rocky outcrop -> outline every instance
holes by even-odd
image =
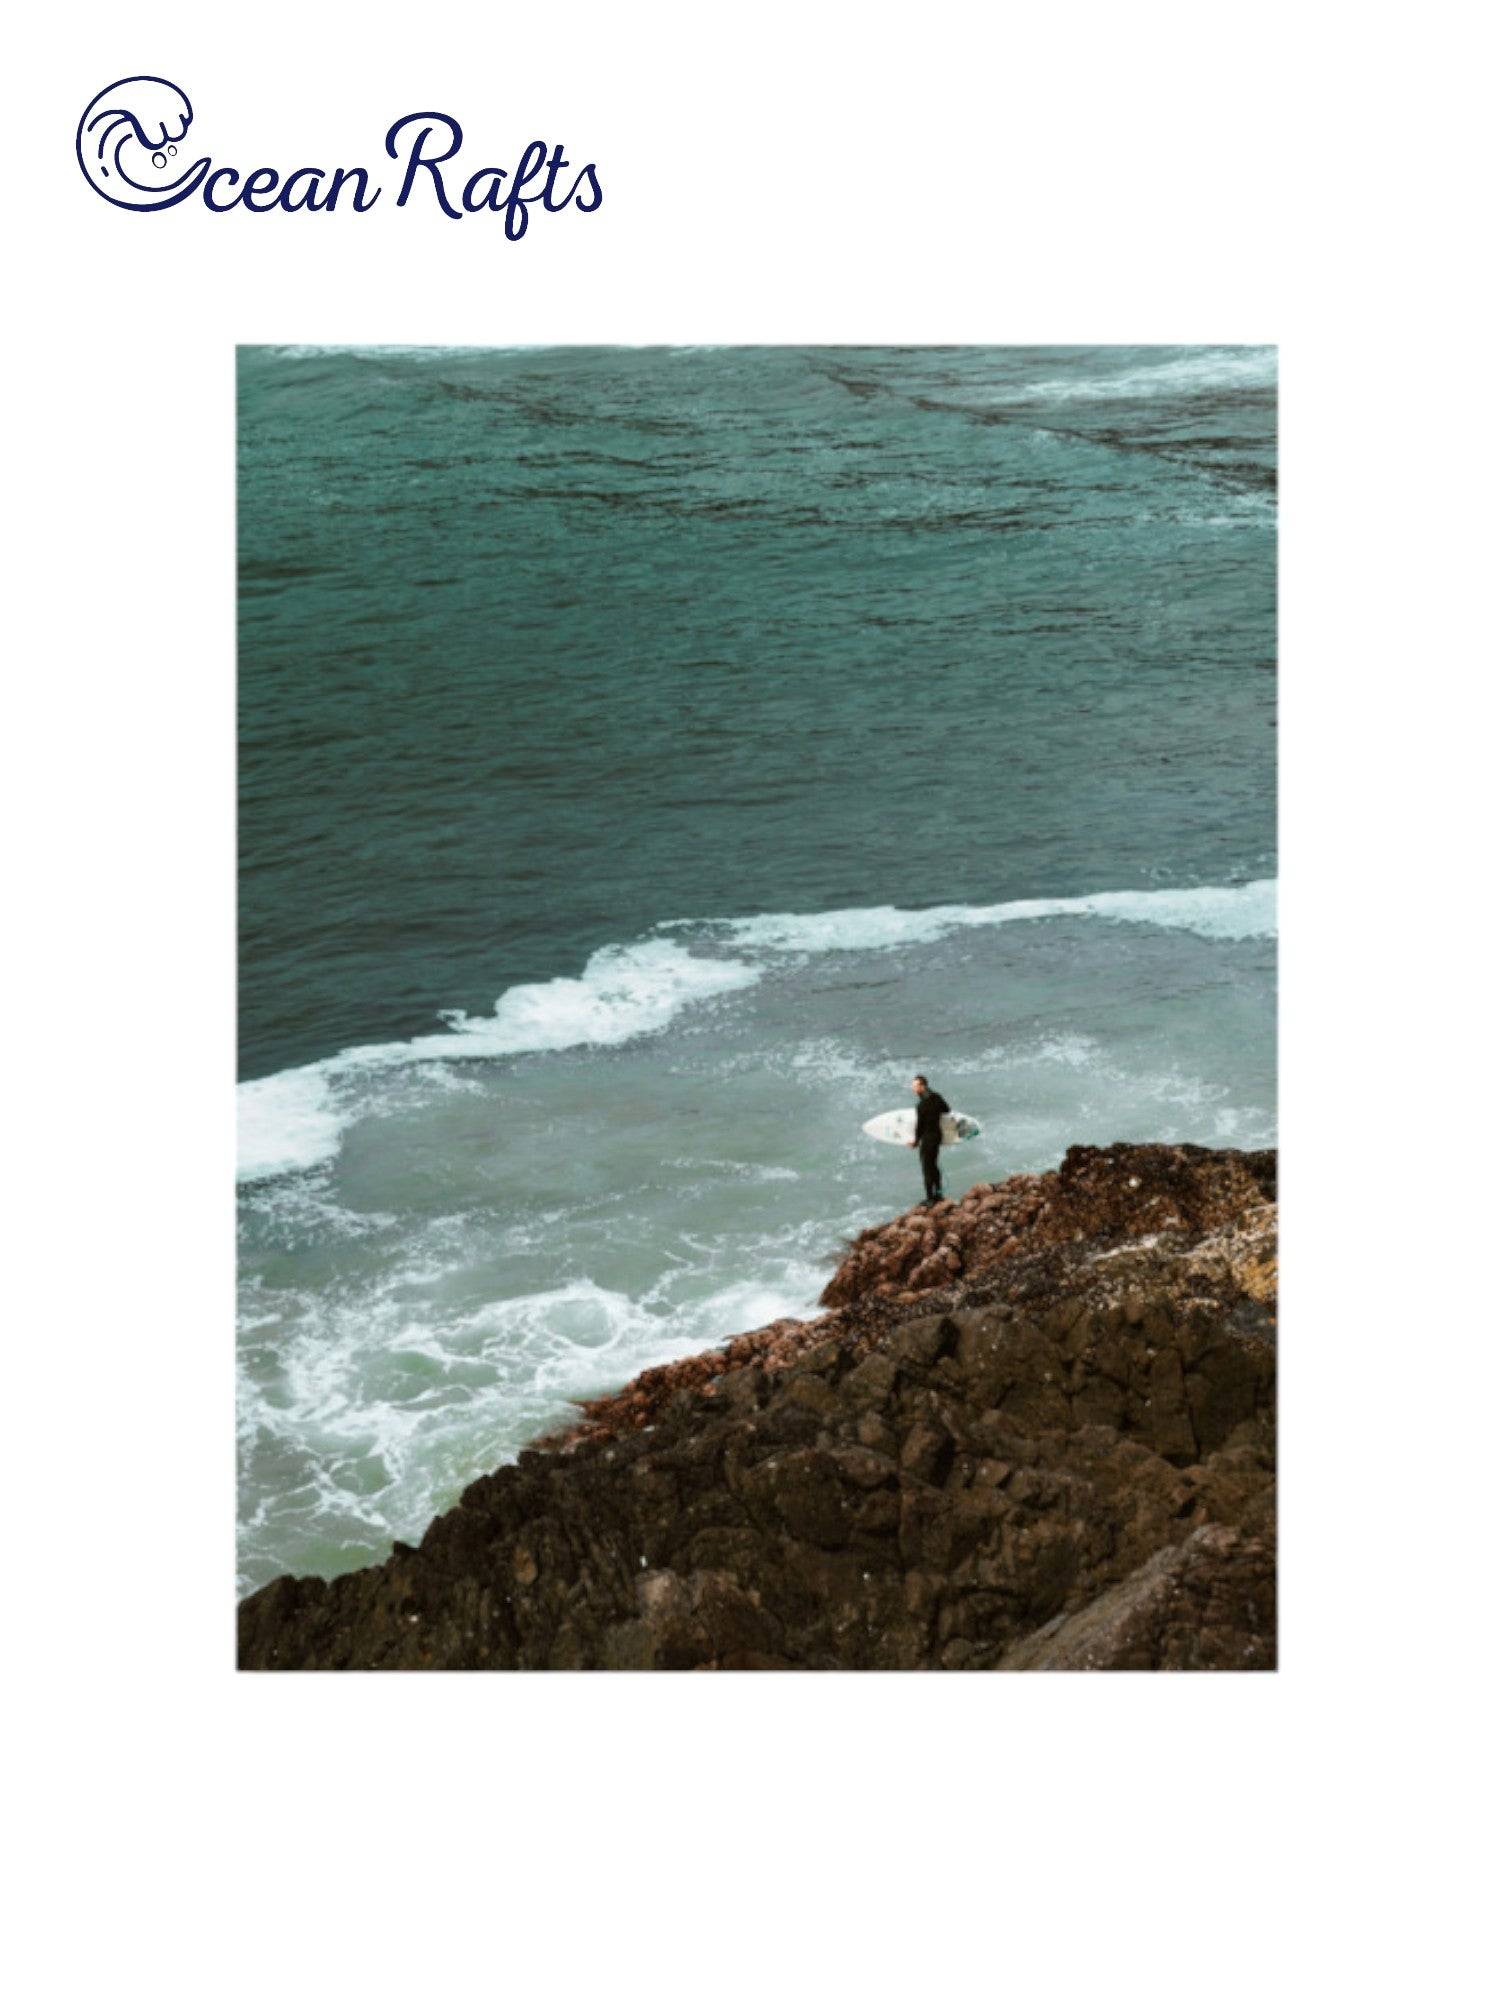
[[[1044,1251],[1065,1243],[1112,1243],[1170,1234],[1188,1238],[1240,1223],[1250,1210],[1276,1202],[1275,1151],[1249,1154],[1122,1144],[1112,1151],[1073,1147],[1057,1171],[975,1186],[956,1201],[917,1208],[858,1237],[820,1299],[825,1307],[846,1308],[875,1293],[903,1301],[985,1272],[1028,1251]]]
[[[546,1446],[475,1482],[414,1548],[398,1544],[385,1564],[331,1581],[279,1579],[240,1606],[240,1664],[255,1667],[963,1668],[1263,1668],[1274,1664],[1275,1155],[1122,1145],[1070,1151],[1058,1171],[989,1186],[861,1233],[842,1258],[817,1322],[777,1324],[705,1355],[647,1373]]]

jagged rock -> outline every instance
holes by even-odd
[[[860,1235],[831,1283],[831,1311],[813,1324],[779,1323],[633,1381],[621,1394],[587,1404],[577,1428],[471,1485],[415,1548],[399,1545],[385,1564],[331,1581],[279,1579],[240,1606],[240,1663],[260,1667],[1253,1667],[1274,1663],[1275,1156],[1157,1147],[1073,1150],[1050,1176],[1013,1178]],[[920,1260],[957,1256],[962,1271],[932,1289],[917,1286]]]
[[[1020,1251],[1026,1242],[1038,1249],[1076,1240],[1115,1242],[1170,1233],[1186,1236],[1237,1225],[1253,1209],[1276,1203],[1276,1160],[1274,1150],[1246,1154],[1189,1147],[1115,1145],[1109,1149],[1071,1148],[1058,1171],[976,1186],[926,1213],[920,1208],[858,1235],[820,1299],[825,1308],[845,1308],[876,1292],[897,1294],[937,1285],[943,1277],[937,1253],[943,1244],[956,1254],[956,1269],[965,1274]]]
[[[1275,1664],[1275,1598],[1273,1545],[1220,1526],[1203,1526],[1180,1545],[1163,1548],[1134,1573],[1073,1616],[1055,1618],[999,1660],[999,1670],[1111,1670],[1272,1669]]]

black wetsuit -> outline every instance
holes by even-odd
[[[943,1097],[933,1090],[928,1090],[918,1099],[916,1109],[916,1142],[924,1178],[926,1201],[936,1201],[943,1196],[938,1160],[941,1143],[941,1123],[944,1116],[951,1110]]]

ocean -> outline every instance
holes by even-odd
[[[435,350],[250,348],[238,353],[239,921],[239,1586],[373,1563],[591,1393],[780,1315],[808,1314],[844,1240],[920,1196],[917,1159],[860,1133],[922,1070],[984,1133],[942,1157],[947,1190],[1056,1162],[1072,1142],[1146,1139],[1257,1147],[1275,1141],[1275,351],[1260,348]]]

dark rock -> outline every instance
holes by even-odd
[[[1072,1616],[1057,1617],[998,1661],[1000,1670],[1189,1670],[1199,1668],[1267,1670],[1275,1668],[1275,1601],[1273,1543],[1264,1539],[1246,1539],[1229,1528],[1210,1525],[1199,1528],[1183,1543],[1160,1550],[1131,1575]]]
[[[246,1599],[239,1612],[239,1663],[260,1668],[1116,1668],[1266,1667],[1274,1664],[1275,1156],[1121,1146],[1072,1150],[1056,1173],[1011,1179],[860,1235],[825,1294],[830,1312],[812,1324],[778,1323],[676,1365],[651,1368],[618,1394],[586,1403],[576,1427],[468,1487],[457,1506],[382,1565],[326,1582],[283,1577]]]

